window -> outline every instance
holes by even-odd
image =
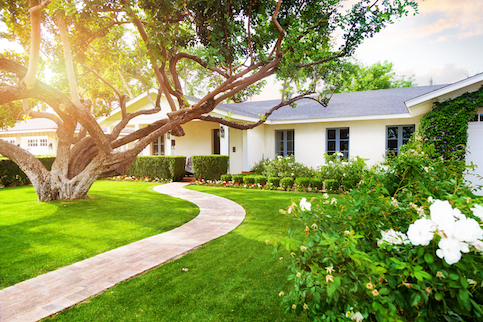
[[[37,147],[38,145],[38,139],[28,139],[28,147]]]
[[[165,153],[165,147],[164,140],[164,136],[160,136],[155,140],[154,141],[152,145],[152,155],[164,155]]]
[[[284,157],[287,156],[294,155],[294,130],[276,130],[275,133],[275,155]]]
[[[407,143],[411,137],[415,130],[415,125],[401,125],[397,126],[387,126],[387,144],[386,149],[388,155],[398,155],[401,146]]]
[[[476,113],[472,119],[471,118],[470,122],[483,122],[483,114],[480,109],[480,111]]]
[[[48,140],[46,139],[40,139],[40,146],[46,147],[48,144]]]
[[[5,138],[4,140],[9,143],[14,144],[16,144],[16,139],[14,138]]]
[[[220,155],[220,129],[213,129],[213,154],[216,155]]]
[[[344,158],[349,158],[349,128],[335,128],[333,129],[327,129],[327,155],[331,155],[337,152],[342,153]]]

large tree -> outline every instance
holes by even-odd
[[[405,76],[397,76],[393,69],[393,64],[387,61],[381,62],[377,62],[371,65],[367,66],[361,63],[348,61],[339,64],[337,69],[331,70],[332,76],[326,78],[329,92],[334,92],[338,93],[347,92],[366,91],[370,90],[394,88],[409,87],[417,86],[417,85],[412,77],[406,79]]]
[[[0,18],[9,30],[0,35],[27,48],[23,55],[5,51],[0,58],[0,115],[13,115],[18,111],[30,117],[50,119],[56,123],[59,142],[56,159],[50,172],[31,154],[17,146],[0,139],[0,153],[14,161],[30,178],[40,201],[84,198],[96,179],[125,173],[138,154],[156,138],[169,131],[175,135],[183,135],[182,125],[194,119],[216,122],[240,129],[249,129],[261,124],[276,110],[314,93],[314,88],[310,88],[272,107],[255,124],[242,124],[206,115],[220,103],[250,90],[266,77],[275,74],[288,85],[308,75],[313,79],[324,77],[327,63],[351,55],[364,38],[371,37],[387,24],[417,8],[414,0],[360,0],[346,9],[340,0],[173,0],[169,1],[135,0],[108,1],[92,0],[0,0]],[[155,122],[124,137],[118,136],[128,122],[139,115],[155,113],[160,110],[159,99],[151,109],[130,113],[125,109],[130,87],[139,91],[153,84],[165,95],[172,110],[166,119]],[[187,73],[181,69],[187,62],[194,63],[219,80],[193,105],[188,105],[180,78]],[[114,101],[122,108],[122,119],[111,133],[103,133],[93,114],[108,112]],[[54,74],[47,85],[40,76],[46,64]],[[129,143],[129,148],[120,153],[114,149]],[[341,46],[335,48],[335,35],[339,35]],[[324,97],[312,98],[326,104]],[[78,123],[82,127],[78,135],[75,130]]]

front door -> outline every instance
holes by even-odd
[[[218,155],[220,154],[220,130],[218,129],[214,129],[213,132],[213,154]]]

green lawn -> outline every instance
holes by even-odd
[[[153,183],[97,181],[89,192],[90,199],[75,201],[58,201],[47,203],[38,202],[33,188],[29,186],[0,189],[0,243],[1,247],[0,262],[1,273],[0,287],[3,288],[44,273],[149,236],[173,229],[194,218],[199,212],[198,208],[189,202],[168,197],[152,191]]]
[[[52,320],[59,321],[253,321],[307,321],[304,317],[284,314],[280,304],[279,292],[286,286],[287,260],[279,260],[273,253],[273,247],[263,242],[279,232],[287,232],[292,220],[286,215],[280,214],[278,210],[289,205],[292,198],[311,197],[315,194],[290,193],[284,192],[204,187],[197,186],[190,189],[216,194],[231,199],[242,205],[247,211],[247,218],[238,228],[175,261],[164,265],[143,275],[122,283],[85,303],[78,305],[55,316]],[[181,268],[188,268],[187,273]]]

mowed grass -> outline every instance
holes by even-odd
[[[176,199],[157,193],[151,189],[157,184],[149,183],[102,181],[97,181],[89,192],[89,199],[72,201],[56,201],[48,203],[38,202],[33,187],[29,186],[0,189],[0,266],[1,270],[0,287],[3,288],[19,282],[135,241],[170,230],[183,224],[198,215],[199,210],[195,205],[183,200]]]
[[[265,244],[266,240],[281,232],[286,234],[292,222],[290,216],[279,213],[279,209],[289,206],[292,199],[298,200],[303,197],[311,198],[315,194],[205,187],[194,186],[189,189],[215,194],[232,200],[242,205],[247,210],[247,216],[244,222],[233,231],[176,260],[128,281],[123,282],[86,302],[71,308],[51,318],[55,321],[290,321],[308,321],[307,317],[284,314],[280,301],[279,292],[287,286],[287,258],[280,260],[273,252],[273,246]]]

